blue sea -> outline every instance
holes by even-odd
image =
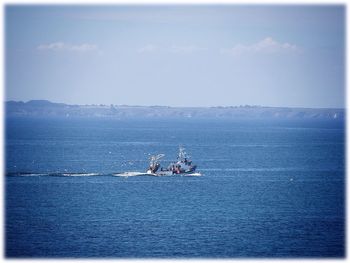
[[[270,120],[231,121],[227,120],[138,120],[128,121],[97,119],[38,119],[12,118],[6,119],[5,234],[5,256],[9,258],[341,258],[345,256],[345,127],[342,121],[300,120],[296,121]],[[146,176],[118,177],[111,174],[130,171],[143,172],[148,168],[150,154],[164,153],[165,157],[162,161],[165,166],[177,157],[179,145],[185,146],[202,177],[169,176],[159,177]]]

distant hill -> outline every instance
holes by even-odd
[[[345,109],[319,108],[298,108],[276,107],[251,106],[211,107],[178,107],[156,106],[138,106],[116,105],[70,105],[62,103],[55,103],[45,100],[32,100],[27,102],[17,101],[6,101],[6,117],[45,117],[84,118],[103,118],[122,119],[145,118],[163,118],[172,119],[176,118],[201,119],[334,119],[343,120],[345,115]]]

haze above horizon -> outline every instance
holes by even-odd
[[[118,5],[73,6],[7,5],[5,11],[6,93],[5,100],[25,100],[42,99],[70,104],[106,104],[151,106],[151,105],[197,107],[248,105],[260,105],[279,107],[345,108],[345,7],[341,5],[252,5],[196,6],[174,5],[138,5],[134,6]]]

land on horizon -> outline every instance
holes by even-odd
[[[140,118],[167,118],[171,119],[176,118],[210,119],[214,118],[223,119],[344,119],[345,109],[339,108],[308,108],[286,107],[274,107],[255,105],[225,106],[201,107],[184,107],[162,106],[155,105],[151,106],[123,105],[88,104],[84,105],[57,103],[46,100],[31,100],[26,102],[20,101],[6,101],[6,117],[61,117],[70,118],[81,117],[85,118],[90,117],[119,119]]]

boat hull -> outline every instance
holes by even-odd
[[[189,171],[180,173],[175,173],[172,171],[166,170],[168,171],[158,171],[154,173],[152,173],[149,169],[146,173],[146,174],[156,176],[201,176],[201,174],[197,172],[193,171]]]

